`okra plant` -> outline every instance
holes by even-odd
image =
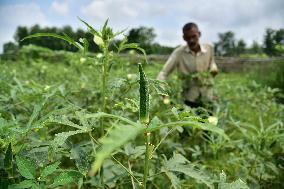
[[[99,112],[92,112],[73,106],[72,107],[72,113],[65,115],[65,111],[62,110],[59,112],[54,111],[35,122],[35,117],[39,115],[40,107],[35,110],[30,121],[28,129],[41,129],[51,124],[66,125],[74,130],[57,133],[51,143],[48,144],[49,148],[48,156],[49,160],[52,164],[45,167],[41,171],[36,171],[33,165],[19,155],[16,157],[16,163],[20,174],[26,179],[17,185],[12,186],[16,188],[27,187],[39,188],[47,186],[51,188],[71,183],[75,180],[80,188],[88,178],[92,178],[100,180],[99,188],[106,188],[105,182],[104,163],[107,159],[111,159],[129,175],[133,188],[137,187],[146,189],[150,179],[155,176],[152,172],[150,173],[152,163],[158,154],[156,153],[159,146],[166,138],[161,139],[156,145],[152,144],[150,135],[163,128],[171,128],[171,132],[175,127],[188,126],[203,130],[207,130],[228,139],[223,130],[217,127],[212,125],[206,120],[184,113],[180,113],[174,107],[172,111],[177,120],[172,122],[164,123],[155,115],[151,115],[150,88],[159,89],[164,92],[158,80],[148,79],[143,69],[142,64],[138,63],[139,79],[136,80],[139,85],[139,114],[135,119],[115,114],[110,111],[111,103],[108,88],[108,83],[113,61],[116,59],[117,54],[127,49],[135,49],[141,52],[145,58],[147,63],[145,51],[139,47],[137,43],[127,43],[127,38],[124,36],[122,41],[116,46],[117,52],[115,53],[110,50],[110,46],[118,35],[123,35],[123,31],[114,33],[112,29],[108,26],[108,19],[100,30],[96,30],[86,22],[80,19],[81,22],[87,27],[89,32],[93,35],[93,40],[99,47],[102,53],[99,64],[101,81],[100,86]],[[214,182],[207,176],[203,174],[201,170],[197,170],[186,158],[179,154],[174,154],[172,158],[163,157],[162,167],[158,169],[157,175],[162,174],[169,178],[174,188],[178,188],[176,173],[184,174],[212,188]],[[64,145],[70,136],[81,135],[88,136],[90,142],[84,145],[91,146],[92,152],[87,153],[77,148],[78,151],[73,151],[72,159],[79,160],[75,162],[80,172],[59,169],[59,163],[56,159],[56,152],[61,151],[60,147]],[[138,137],[143,137],[145,144],[143,149],[145,149],[144,156],[143,177],[137,173],[140,172],[131,170],[131,163],[128,159],[128,166],[118,158],[119,149]],[[89,43],[85,38],[81,38],[78,43],[65,34],[60,35],[49,33],[38,33],[24,38],[23,40],[27,40],[36,37],[53,37],[64,40],[78,48],[82,53],[82,57],[88,57],[88,49]],[[46,179],[50,174],[60,173],[58,177],[54,179]],[[90,153],[93,157],[91,166],[88,166],[88,157]],[[10,156],[11,149],[7,149],[8,160]],[[99,127],[95,127],[98,122]]]

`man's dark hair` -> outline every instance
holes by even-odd
[[[184,33],[189,30],[193,28],[194,27],[198,29],[198,28],[197,24],[196,24],[192,22],[188,23],[187,23],[184,25],[182,31],[183,29],[183,33]]]

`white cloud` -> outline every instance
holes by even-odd
[[[114,1],[108,0],[96,0],[98,1],[93,1],[81,7],[81,10],[82,14],[93,21],[95,21],[101,23],[108,18],[114,23],[118,23],[126,20],[130,20],[132,21],[138,17],[139,11],[137,11],[138,7],[143,7],[143,0],[138,3],[130,0],[118,0]]]
[[[0,52],[2,52],[2,48],[3,44],[9,41],[13,41],[13,36],[17,26],[21,25],[28,26],[35,25],[33,24],[47,25],[48,23],[46,18],[42,11],[38,5],[33,3],[28,3],[30,4],[21,4],[11,5],[1,6],[0,9],[0,26],[1,30],[0,35]]]
[[[46,25],[47,21],[45,16],[40,8],[37,4],[31,3],[29,4],[21,4],[2,6],[0,8],[0,18],[1,25],[7,25],[11,26],[20,25],[32,25],[37,23],[41,25]]]
[[[110,23],[119,29],[127,27],[131,28],[143,25],[150,27],[154,27],[157,34],[157,41],[166,45],[177,45],[183,43],[182,39],[181,30],[182,26],[187,22],[193,21],[199,25],[202,32],[202,41],[207,41],[211,43],[218,39],[218,33],[229,31],[235,32],[237,39],[242,38],[250,44],[254,40],[262,42],[264,31],[266,27],[279,28],[284,27],[283,22],[284,13],[280,8],[284,3],[280,0],[269,1],[257,0],[252,0],[248,1],[244,0],[233,1],[221,0],[210,1],[204,0],[197,1],[193,0],[180,0],[174,3],[170,0],[156,1],[142,0],[138,2],[130,0],[99,0],[92,1],[81,8],[81,12],[86,19],[94,23],[99,24],[103,22],[106,18],[110,18]]]
[[[47,11],[49,22],[38,5],[44,5],[43,1],[38,1],[39,4],[32,3],[0,6],[0,44],[4,39],[3,35],[11,31],[11,35],[6,35],[5,39],[11,39],[17,25],[25,25],[29,26],[37,23],[41,25],[52,25],[61,26],[68,23],[74,27],[85,27],[75,19],[78,15],[96,28],[102,25],[108,17],[110,26],[117,30],[142,26],[153,27],[157,35],[156,41],[162,44],[174,46],[183,43],[181,29],[184,24],[191,21],[196,22],[199,26],[202,33],[201,40],[212,43],[218,40],[218,33],[225,32],[230,30],[235,33],[237,39],[243,38],[246,42],[251,43],[254,39],[262,43],[265,28],[270,27],[275,29],[284,28],[284,13],[283,9],[284,5],[284,0],[273,0],[269,1],[261,0],[230,0],[217,0],[213,1],[201,0],[181,0],[173,2],[172,0],[158,0],[154,1],[146,0],[135,1],[131,0],[86,0],[82,1],[68,0],[54,0]],[[58,15],[62,17],[58,20]],[[63,17],[61,15],[69,15]]]
[[[60,15],[67,15],[69,11],[69,1],[67,0],[62,1],[54,0],[51,5],[50,10]]]

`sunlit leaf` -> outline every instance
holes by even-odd
[[[33,38],[40,37],[52,37],[60,39],[65,41],[69,43],[70,44],[74,45],[76,47],[81,50],[83,50],[83,47],[76,42],[66,34],[62,35],[64,36],[52,33],[35,33],[37,34],[33,34],[26,37],[20,40],[22,41]]]
[[[93,163],[92,168],[91,174],[95,174],[99,169],[103,163],[104,159],[108,158],[111,154],[117,150],[122,146],[128,142],[136,138],[136,136],[140,134],[145,129],[141,126],[137,127],[138,126],[126,125],[117,125],[110,131],[109,131],[108,135],[104,137],[99,140],[101,142],[102,146],[101,145],[101,150],[98,151],[95,158],[95,162]]]

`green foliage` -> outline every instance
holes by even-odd
[[[182,188],[180,184],[180,180],[178,178],[175,174],[176,173],[182,173],[194,179],[198,182],[200,182],[206,184],[209,188],[213,188],[213,184],[212,180],[208,174],[203,171],[196,168],[192,165],[190,161],[188,161],[185,157],[180,154],[174,154],[172,158],[168,160],[164,160],[162,169],[169,178],[171,181],[172,185],[175,189],[178,188]]]
[[[284,29],[275,30],[270,28],[267,28],[265,33],[264,40],[264,51],[267,55],[272,56],[283,56],[284,52],[283,45],[284,47]]]
[[[87,54],[83,58],[80,53],[56,52],[35,47],[25,47],[25,56],[14,60],[0,61],[0,181],[11,188],[114,188],[118,189],[143,188],[247,188],[246,184],[252,188],[283,188],[283,159],[283,118],[284,106],[276,101],[276,90],[262,86],[245,75],[228,73],[217,75],[215,86],[219,96],[214,117],[219,123],[212,125],[205,109],[202,118],[196,115],[202,110],[187,107],[181,104],[177,94],[181,87],[177,76],[173,75],[168,85],[150,78],[155,78],[162,65],[158,64],[145,64],[138,74],[137,61],[127,57],[118,57],[116,53],[111,51],[111,43],[118,32],[113,32],[106,24],[99,30],[89,28],[92,36],[97,35],[103,40],[102,55]],[[139,109],[139,94],[148,94],[152,107],[148,109],[149,123],[142,125],[137,116]],[[168,94],[173,99],[171,104],[162,104],[160,94]],[[124,43],[116,48],[139,47],[136,45],[127,45],[127,38]],[[92,164],[99,173],[91,176]],[[139,91],[139,84],[149,89]],[[37,52],[36,58],[28,54],[32,52]],[[222,171],[226,172],[226,177]]]
[[[10,184],[9,189],[20,189],[29,188],[33,187],[31,188],[36,188],[36,187],[35,183],[31,180],[25,180],[17,184],[11,185]]]
[[[55,172],[58,167],[60,163],[61,162],[58,162],[54,163],[51,165],[46,166],[41,173],[40,177],[45,178],[49,175]]]
[[[78,182],[76,181],[80,178],[79,176],[81,175],[76,172],[72,171],[65,171],[67,172],[63,172],[57,176],[54,180],[53,184],[50,186],[53,187],[64,186],[70,183]]]
[[[237,180],[233,182],[229,183],[226,182],[226,174],[222,171],[220,174],[220,181],[218,185],[218,189],[249,189],[249,188],[245,182],[240,179]]]
[[[262,85],[271,87],[272,88],[277,88],[281,90],[282,94],[284,93],[284,59],[281,59],[281,60],[269,63],[268,65],[265,65],[265,67],[259,67],[258,66],[257,71],[251,73],[252,79],[259,81]],[[278,92],[276,91],[275,91],[276,93]]]
[[[28,179],[34,179],[36,175],[36,170],[34,162],[31,160],[23,158],[19,156],[17,156],[16,159],[17,166],[20,174],[24,177]]]
[[[143,130],[143,126],[123,125],[117,125],[108,132],[108,136],[104,137],[99,140],[102,146],[100,151],[98,151],[95,158],[96,160],[93,165],[92,168],[93,173],[96,173],[101,166],[105,158],[109,157],[112,153],[131,140],[135,139],[139,133],[140,134]]]
[[[4,165],[5,168],[8,169],[12,168],[13,154],[11,144],[10,142],[9,145],[7,149],[5,154]]]
[[[82,49],[83,48],[80,44],[76,42],[66,34],[64,32],[64,35],[59,35],[51,33],[35,33],[37,34],[30,35],[22,39],[22,41],[25,40],[37,37],[52,37],[60,39],[65,41],[68,42],[68,43],[73,45],[79,49]]]

